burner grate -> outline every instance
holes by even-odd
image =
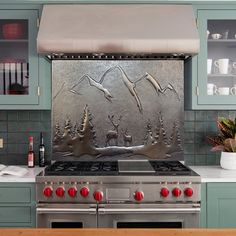
[[[170,176],[190,176],[192,173],[191,169],[185,166],[181,163],[177,161],[149,161],[156,173],[119,173],[118,165],[118,161],[90,161],[92,162],[84,161],[78,161],[66,162],[60,161],[48,166],[45,170],[45,175],[66,176],[74,176],[103,175],[147,175]]]
[[[168,175],[172,176],[179,175],[191,175],[191,170],[178,161],[150,161],[150,162],[152,166],[156,172],[156,175]]]
[[[56,162],[52,165],[46,168],[45,170],[45,174],[48,175],[63,175],[67,176],[74,175],[92,175],[96,174],[97,175],[101,175],[105,173],[110,175],[114,175],[118,173],[118,167],[117,162],[90,162],[82,161],[64,162],[60,161],[62,162]]]

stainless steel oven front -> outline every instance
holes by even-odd
[[[97,208],[96,204],[92,205],[93,204],[53,204],[39,204],[36,209],[36,216],[37,228],[97,228]]]
[[[191,203],[181,204],[175,203],[177,204],[109,204],[99,205],[98,210],[98,227],[103,228],[195,228],[199,227],[200,221],[200,204],[195,204]]]

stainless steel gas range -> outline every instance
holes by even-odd
[[[58,228],[86,228],[90,227],[133,228],[174,228],[199,227],[200,203],[200,198],[201,194],[200,189],[201,181],[200,176],[187,167],[177,161],[158,161],[136,160],[121,160],[106,162],[98,161],[88,162],[84,161],[64,162],[56,162],[47,168],[40,174],[36,177],[37,217],[37,227]]]

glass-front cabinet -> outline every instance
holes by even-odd
[[[39,104],[38,88],[39,84],[39,78],[38,67],[39,61],[36,49],[37,23],[38,11],[34,10],[0,10],[0,105],[25,104]]]
[[[236,107],[236,10],[198,10],[198,27],[200,39],[200,52],[197,57],[197,87],[196,91],[197,99],[197,105],[219,105],[219,107],[224,108]]]

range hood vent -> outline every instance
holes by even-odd
[[[51,60],[172,60],[170,59],[177,60],[184,60],[188,58],[189,57],[188,55],[180,54],[117,54],[119,53],[114,54],[108,53],[102,53],[96,54],[98,53],[89,54],[83,53],[79,54],[65,53],[54,53],[46,55],[47,58]]]
[[[137,4],[124,5],[44,5],[38,34],[37,43],[38,52],[47,55],[52,59],[83,59],[100,57],[100,59],[106,59],[113,55],[122,58],[156,58],[185,58],[197,54],[199,50],[199,39],[192,7],[189,5],[175,5]]]

